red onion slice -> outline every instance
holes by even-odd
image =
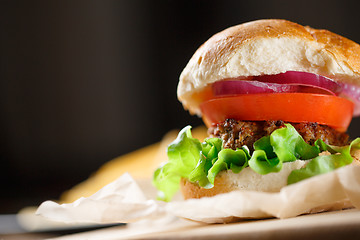
[[[213,84],[213,95],[217,97],[232,95],[241,94],[248,94],[271,93],[289,93],[302,92],[323,94],[332,95],[336,95],[327,89],[316,87],[318,86],[312,86],[296,84],[283,84],[264,82],[255,81],[237,80],[226,80],[224,81],[218,81]]]
[[[258,76],[254,78],[257,80],[263,82],[267,82],[283,84],[298,84],[306,86],[317,87],[322,89],[326,89],[332,92],[336,95],[339,95],[342,91],[342,86],[338,83],[329,78],[316,74],[304,72],[291,71],[287,71],[287,72],[279,74],[273,75],[268,75]]]
[[[294,85],[288,85],[272,83],[268,83],[256,81],[236,80],[230,80],[226,81],[218,81],[213,84],[213,92],[214,96],[221,96],[241,94],[248,94],[269,93],[292,92],[297,91],[298,87]]]

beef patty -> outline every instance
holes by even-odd
[[[217,137],[224,140],[224,148],[229,148],[233,149],[240,148],[244,145],[248,146],[250,150],[253,150],[253,143],[264,136],[270,135],[275,130],[285,126],[285,121],[239,121],[232,119],[227,119],[227,120],[213,127],[209,128],[208,132],[211,137]],[[323,140],[326,144],[340,146],[348,145],[349,136],[345,133],[339,132],[328,126],[315,123],[290,123],[295,128],[308,144],[313,145],[316,140],[319,139]]]

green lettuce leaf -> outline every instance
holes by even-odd
[[[213,186],[215,178],[220,171],[225,170],[231,169],[234,173],[239,173],[244,167],[248,166],[248,159],[247,155],[244,150],[240,149],[235,150],[235,151],[231,149],[224,149],[218,153],[218,159],[214,162],[213,166],[209,169],[207,177],[210,182]]]
[[[188,179],[192,182],[197,182],[201,187],[206,188],[212,188],[213,186],[213,182],[210,182],[208,176],[207,178],[208,172],[213,166],[213,162],[217,160],[219,152],[222,150],[222,140],[218,138],[210,138],[205,140],[204,144],[203,142],[202,144],[202,148],[200,160],[195,168],[192,172],[190,172]]]
[[[278,157],[271,158],[269,159],[264,150],[255,150],[250,160],[249,161],[249,166],[256,172],[263,175],[273,172],[279,172],[282,168],[282,163],[279,159]]]
[[[270,143],[275,153],[281,162],[289,162],[294,161],[299,159],[304,160],[310,159],[316,157],[321,152],[317,146],[312,146],[306,143],[301,136],[291,124],[285,124],[286,127],[275,130],[270,136]]]
[[[332,147],[327,145],[322,141],[318,141],[314,144],[322,147],[319,147],[324,150],[330,153],[327,155],[321,155],[316,157],[309,162],[304,168],[292,171],[288,178],[288,184],[292,184],[311,177],[321,174],[327,173],[333,171],[338,168],[345,166],[352,163],[353,159],[350,153],[352,149],[360,149],[360,138],[358,138],[352,141],[350,145],[342,147],[338,147],[334,146]]]
[[[159,198],[165,201],[169,201],[173,195],[177,192],[179,188],[179,184],[181,177],[188,178],[190,172],[194,170],[198,163],[200,159],[202,148],[202,146],[199,140],[192,138],[191,131],[191,126],[187,126],[180,131],[176,140],[169,145],[167,150],[168,162],[164,165],[156,170],[153,179],[153,183],[159,191]]]
[[[280,128],[276,130],[269,136],[264,137],[260,139],[254,143],[254,151],[249,162],[249,166],[256,172],[260,174],[267,174],[273,172],[279,172],[282,168],[282,164],[285,162],[289,162],[294,161],[299,159],[304,160],[313,158],[317,156],[320,152],[318,147],[307,144],[301,136],[291,124],[285,124],[286,127]]]
[[[265,136],[254,143],[254,150],[252,154],[246,146],[236,150],[228,149],[223,149],[223,143],[221,139],[217,138],[208,138],[202,143],[191,136],[191,126],[188,126],[181,130],[176,140],[169,145],[167,150],[168,162],[154,172],[153,183],[159,191],[159,199],[166,201],[171,200],[172,196],[178,191],[181,178],[185,178],[192,182],[196,183],[203,188],[212,188],[216,177],[222,170],[230,170],[236,173],[241,172],[245,167],[249,167],[256,172],[260,174],[267,174],[273,172],[278,172],[282,169],[283,163],[298,160],[310,160],[305,168],[293,171],[289,176],[288,181],[288,185],[310,177],[331,171],[351,163],[353,161],[350,154],[351,150],[356,148],[360,149],[360,139],[354,140],[349,146],[341,147],[330,146],[318,139],[313,146],[306,143],[301,136],[291,124],[285,124],[285,127],[277,129],[269,136]],[[330,155],[320,155],[318,154],[326,150]]]

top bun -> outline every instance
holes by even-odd
[[[346,38],[326,30],[318,30],[300,25],[286,20],[258,20],[231,27],[214,35],[197,50],[181,74],[178,86],[178,98],[183,104],[184,108],[189,110],[193,114],[201,115],[198,98],[193,98],[193,94],[200,91],[208,85],[219,80],[230,78],[239,77],[280,74],[289,71],[297,71],[313,73],[328,77],[334,80],[351,84],[360,85],[360,45]]]

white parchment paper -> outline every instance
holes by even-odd
[[[97,223],[101,224],[116,223],[124,223],[137,221],[146,218],[157,218],[165,215],[165,213],[161,203],[151,199],[147,199],[142,191],[134,179],[130,175],[126,173],[115,181],[109,184],[88,198],[81,198],[72,203],[66,204],[58,204],[52,201],[47,201],[42,203],[37,210],[36,213],[52,220],[68,223]]]
[[[236,191],[207,198],[174,201],[169,203],[160,202],[145,196],[144,192],[149,189],[141,189],[134,179],[128,174],[125,174],[93,195],[87,198],[81,198],[71,204],[60,204],[50,201],[46,201],[39,206],[37,213],[52,220],[69,223],[82,222],[103,223],[134,222],[139,220],[163,218],[173,216],[209,223],[232,221],[235,218],[261,218],[270,217],[285,218],[294,217],[301,214],[352,207],[360,208],[360,166],[354,165],[349,165],[333,172],[317,176],[283,188],[279,193],[270,193],[251,191]]]

